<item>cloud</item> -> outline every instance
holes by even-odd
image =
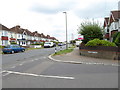
[[[29,29],[31,31],[37,31],[40,33],[44,33],[45,35],[49,34],[50,36],[54,36],[61,41],[65,41],[65,15],[61,12],[66,11],[67,13],[67,14],[68,20],[67,18],[68,24],[68,39],[71,39],[71,34],[73,33],[75,38],[76,36],[77,38],[77,32],[78,26],[77,26],[78,24],[79,26],[83,19],[90,18],[98,19],[99,21],[103,22],[103,18],[107,15],[109,15],[111,10],[112,10],[119,7],[117,6],[118,0],[78,0],[3,0],[1,1],[0,10],[1,11],[0,18],[0,23],[1,23],[10,28],[18,24],[23,28]]]
[[[62,0],[57,3],[59,4],[54,5],[56,4],[50,4],[52,3],[48,4],[44,4],[44,5],[39,3],[38,5],[38,3],[34,3],[30,8],[30,10],[38,13],[50,14],[54,14],[59,12],[68,11],[72,9],[72,7],[73,9],[76,4],[76,2],[74,2],[71,0],[68,2],[66,2]]]
[[[110,2],[106,1],[103,1],[99,2],[95,2],[91,3],[87,6],[83,8],[79,8],[75,10],[76,15],[81,18],[101,18],[107,16],[105,15],[109,15],[110,11],[113,10],[117,9],[117,2],[111,1]]]

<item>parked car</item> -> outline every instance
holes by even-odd
[[[44,48],[50,47],[48,48],[53,47],[54,47],[54,43],[52,42],[45,42],[44,44]]]
[[[76,46],[79,47],[79,45],[83,42],[81,41],[76,41]]]
[[[12,53],[12,54],[16,52],[24,52],[25,50],[25,48],[21,47],[18,45],[7,45],[9,46],[5,46],[2,50],[3,53]]]
[[[63,46],[63,44],[62,43],[58,43],[58,46]]]

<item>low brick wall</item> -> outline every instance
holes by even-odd
[[[120,60],[120,47],[115,47],[101,46],[97,46],[93,47],[87,46],[81,46],[79,47],[80,53],[80,55],[88,56],[98,58],[110,59],[115,60]]]

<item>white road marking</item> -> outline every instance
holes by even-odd
[[[7,73],[5,76],[12,73],[13,74],[24,75],[31,76],[40,77],[53,78],[64,79],[68,79],[72,80],[76,78],[72,77],[68,77],[60,76],[56,76],[44,75],[40,75],[29,73],[24,73],[11,71],[6,71]]]
[[[10,74],[9,72],[3,75],[1,76],[6,76]]]

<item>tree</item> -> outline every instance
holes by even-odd
[[[81,30],[77,32],[85,37],[84,38],[83,42],[86,43],[91,40],[96,39],[94,38],[103,39],[103,34],[101,26],[97,23],[93,21],[94,22],[87,21],[86,23],[86,21],[82,23],[79,30]]]

